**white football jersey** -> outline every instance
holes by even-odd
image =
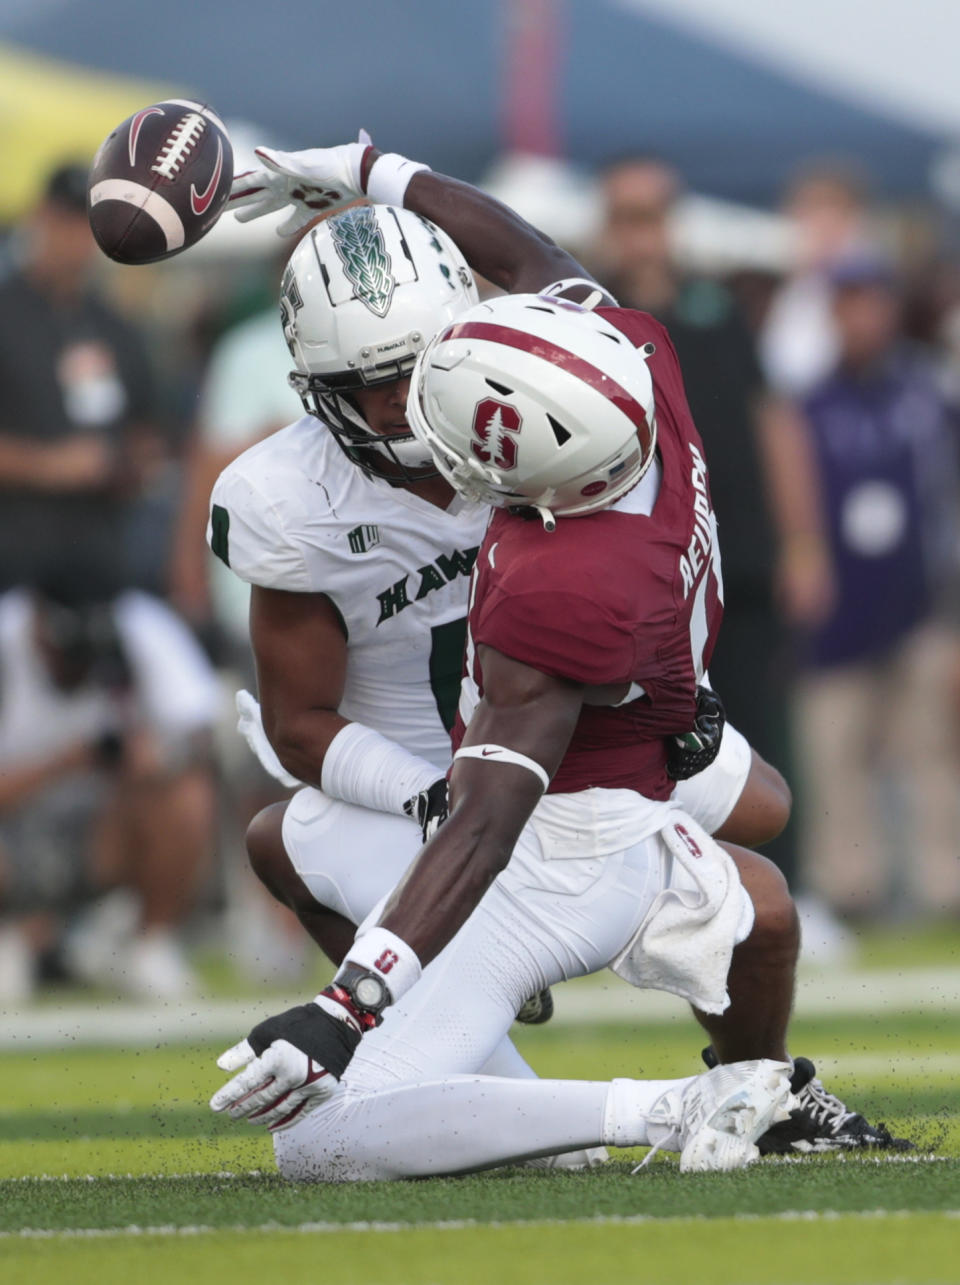
[[[384,481],[368,477],[344,455],[332,434],[316,417],[306,416],[242,453],[221,475],[213,489],[208,539],[214,552],[243,580],[267,588],[326,595],[341,615],[347,636],[348,660],[344,695],[339,708],[344,717],[371,727],[444,770],[450,763],[449,729],[455,716],[461,674],[470,572],[488,520],[489,510],[456,497],[446,511]]]

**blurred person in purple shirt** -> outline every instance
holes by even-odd
[[[858,917],[891,909],[897,897],[907,908],[940,915],[960,910],[960,751],[956,709],[950,697],[960,671],[960,636],[945,617],[943,606],[956,575],[958,478],[954,410],[941,390],[931,358],[902,339],[899,291],[890,264],[874,254],[858,253],[839,260],[832,269],[833,311],[841,352],[835,369],[811,391],[804,404],[815,450],[838,589],[832,612],[808,638],[808,671],[799,691],[799,707],[806,789],[805,853],[810,881],[838,910]]]

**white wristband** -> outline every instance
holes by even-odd
[[[520,753],[498,745],[490,744],[463,746],[454,755],[454,760],[461,758],[475,758],[485,762],[496,763],[508,763],[520,766],[533,773],[541,782],[544,792],[548,789],[550,782],[549,775],[543,767],[534,760]]]
[[[364,725],[350,722],[346,724],[332,740],[324,756],[321,774],[321,788],[325,794],[369,809],[404,815],[404,803],[429,786],[444,774],[442,770]]]
[[[373,203],[402,207],[407,186],[416,173],[430,169],[425,163],[414,162],[399,154],[387,153],[377,158],[368,174],[366,194]]]
[[[396,1003],[420,978],[422,969],[417,955],[402,939],[383,927],[375,926],[357,938],[348,951],[347,956],[334,981],[338,980],[343,969],[349,964],[358,965],[383,977],[390,993],[392,1003]]]

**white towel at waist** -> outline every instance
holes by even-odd
[[[612,970],[634,986],[663,990],[679,995],[707,1014],[720,1014],[730,1005],[727,982],[733,947],[748,936],[754,920],[753,906],[731,857],[687,814],[677,809],[655,838],[662,848],[666,887],[657,895],[633,939],[610,964]]]

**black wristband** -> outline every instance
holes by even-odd
[[[247,1038],[255,1054],[259,1057],[275,1040],[284,1039],[306,1054],[339,1080],[349,1064],[361,1037],[360,1033],[328,1013],[316,1003],[311,1002],[291,1009],[265,1020],[254,1027]]]

